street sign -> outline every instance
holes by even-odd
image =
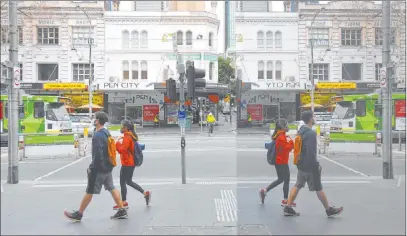
[[[186,111],[178,111],[178,119],[185,119],[186,117]]]
[[[380,85],[383,88],[387,87],[386,86],[386,81],[387,73],[386,75],[387,71],[386,68],[381,68],[380,71],[380,78],[381,76]]]
[[[20,68],[17,66],[16,65],[13,69],[13,87],[16,88],[20,88],[21,84],[20,75]]]

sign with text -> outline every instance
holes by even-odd
[[[13,69],[13,87],[15,88],[19,88],[21,87],[20,72],[20,67],[18,66],[14,66]]]
[[[395,129],[399,131],[407,130],[406,129],[406,100],[395,100],[394,109],[395,107]]]
[[[264,83],[259,82],[258,86],[256,85],[252,85],[251,89],[254,90],[305,90],[306,88],[305,82],[262,82]]]
[[[83,83],[44,83],[43,88],[45,90],[85,90],[87,89],[87,85]]]
[[[143,105],[143,123],[146,122],[152,123],[154,122],[154,118],[158,113],[159,115],[159,105]]]
[[[357,86],[356,83],[352,82],[318,82],[317,84],[317,88],[320,89],[356,89]]]
[[[334,93],[315,93],[314,96],[314,103],[321,105],[325,105],[329,103],[331,97],[333,97],[337,95]],[[305,105],[311,103],[311,98],[309,93],[301,93],[300,96],[301,105]]]
[[[263,119],[262,109],[262,105],[260,104],[248,104],[247,107],[247,114],[250,114],[253,121],[262,121]]]
[[[53,19],[39,19],[37,20],[36,21],[36,25],[47,25],[45,26],[52,25],[61,25],[61,22]]]
[[[89,93],[81,93],[79,94],[64,94],[63,96],[71,99],[72,103],[75,107],[77,107],[89,104]],[[93,104],[103,107],[104,105],[104,95],[100,93],[93,93]]]
[[[117,90],[154,90],[154,86],[151,86],[147,87],[144,85],[138,82],[106,82],[102,83],[98,83],[97,85],[97,89],[100,90]]]

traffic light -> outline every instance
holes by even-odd
[[[176,81],[172,79],[168,79],[166,82],[166,92],[167,96],[171,101],[175,101],[177,100],[176,85]]]
[[[195,89],[198,88],[205,88],[206,86],[206,81],[204,78],[206,74],[204,69],[198,69],[194,67],[194,62],[189,61],[186,63],[187,67],[186,73],[187,79],[187,95],[189,99],[193,100],[195,96]]]

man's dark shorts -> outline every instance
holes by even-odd
[[[86,193],[91,194],[100,194],[103,185],[105,189],[106,190],[110,192],[115,189],[113,182],[112,172],[105,172],[107,173],[93,171],[89,171],[89,168],[88,170],[88,182],[86,190]]]
[[[298,188],[303,188],[305,185],[306,182],[310,191],[320,191],[323,189],[321,179],[321,174],[322,168],[320,165],[319,167],[316,171],[310,172],[306,172],[299,170],[298,171],[297,177],[297,181],[295,185]]]

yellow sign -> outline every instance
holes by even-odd
[[[317,88],[320,89],[356,89],[356,83],[352,82],[343,82],[345,83],[337,82],[318,82],[317,84]]]
[[[43,88],[45,90],[86,90],[87,86],[86,84],[82,83],[44,83]]]
[[[334,93],[315,93],[314,96],[314,102],[315,104],[324,105],[328,104],[330,100],[330,98],[336,96],[336,94]],[[300,94],[301,105],[305,105],[311,103],[311,98],[309,93],[302,93],[304,94]]]
[[[89,104],[89,94],[87,93],[84,93],[80,94],[64,94],[63,96],[71,99],[72,101],[72,106],[73,104],[76,108],[77,107]],[[93,96],[93,103],[102,107],[104,106],[104,98],[103,94],[98,93],[94,93]]]

